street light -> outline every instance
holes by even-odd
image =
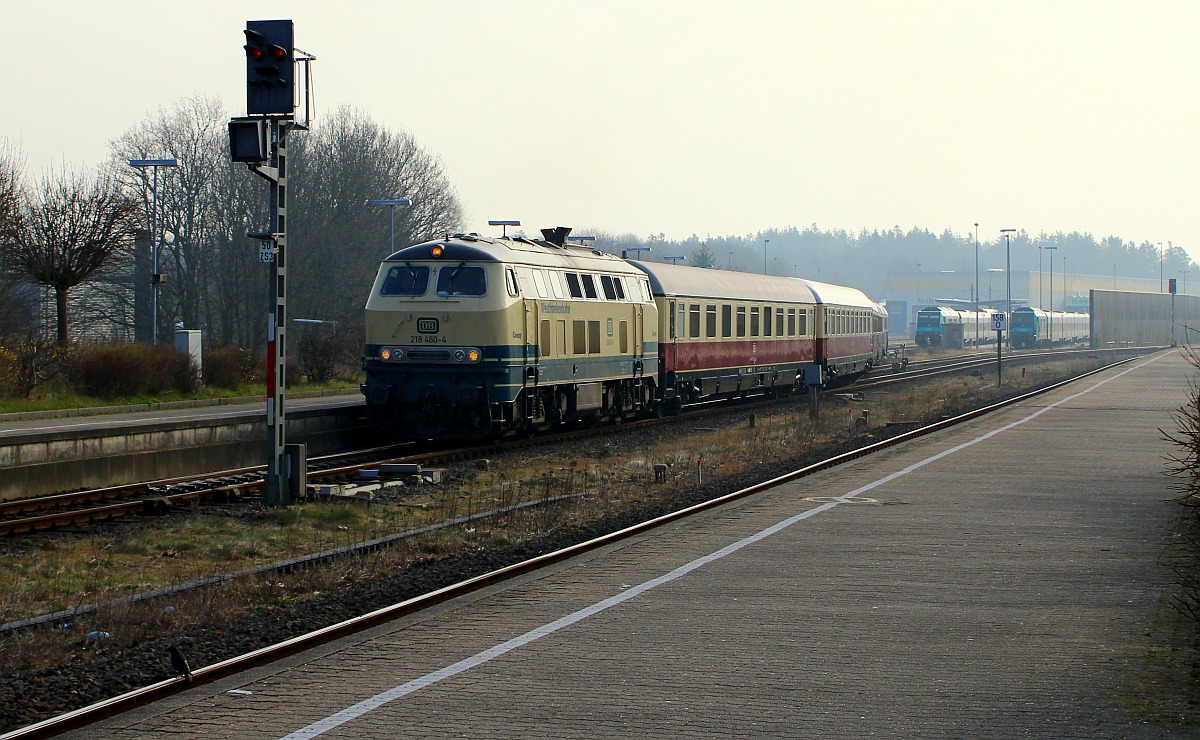
[[[999,272],[1004,272],[1004,268],[988,268],[987,272],[989,273],[989,302],[993,302],[992,283],[992,273]]]
[[[1049,330],[1049,337],[1052,344],[1054,340],[1053,333],[1053,313],[1054,309],[1053,298],[1053,271],[1054,255],[1052,254],[1049,259],[1050,263],[1049,290],[1050,303]],[[1046,245],[1045,247],[1046,251],[1057,250],[1057,245]]]
[[[1160,241],[1158,244],[1158,248],[1160,259],[1160,293],[1164,292],[1163,291],[1163,257],[1162,244]]]
[[[1006,311],[1011,321],[1012,311],[1011,274],[1011,245],[1010,240],[1011,234],[1015,233],[1016,229],[1012,228],[1003,228],[999,231],[1005,236],[1006,243]],[[1008,342],[1011,346],[1011,334],[1009,334]]]
[[[768,239],[764,239],[764,270],[763,274],[766,275],[768,271],[767,268],[767,246],[770,240]]]
[[[975,335],[977,342],[980,336],[979,315],[979,293],[980,289],[979,272],[979,246],[978,229],[979,225],[977,221],[975,224],[975,263],[974,304],[976,327]]]
[[[177,159],[133,159],[128,161],[130,166],[143,169],[147,167],[152,168],[151,233],[152,269],[151,338],[153,344],[157,344],[157,313],[159,286],[163,281],[163,275],[159,273],[158,261],[157,194],[157,172],[159,167],[177,167]]]
[[[390,222],[389,237],[390,253],[394,253],[394,215],[395,207],[400,206],[408,206],[412,204],[411,199],[378,199],[376,200],[371,200],[369,204],[389,207],[390,211]]]

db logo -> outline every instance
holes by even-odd
[[[425,334],[435,334],[439,332],[439,322],[437,318],[418,318],[417,323],[417,332]]]

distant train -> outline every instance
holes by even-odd
[[[919,309],[914,340],[918,346],[925,347],[964,348],[964,346],[980,344],[995,340],[991,328],[991,312],[962,310],[941,306],[932,306]]]
[[[856,289],[798,279],[627,260],[567,241],[568,229],[543,230],[544,239],[457,234],[402,249],[383,260],[366,304],[363,392],[373,419],[405,438],[478,438],[547,428],[564,422],[678,412],[685,404],[757,394],[785,395],[811,385],[824,385],[856,377],[881,362],[887,350],[887,311]]]
[[[1066,343],[1087,341],[1090,336],[1090,315],[1086,313],[1078,313],[1046,310],[1027,307],[1014,309],[1010,323],[1011,343],[1014,348],[1027,348],[1040,347]]]

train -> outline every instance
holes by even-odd
[[[382,260],[365,307],[364,382],[361,389],[373,421],[394,435],[414,439],[478,439],[543,430],[564,423],[678,413],[685,405],[759,394],[785,396],[796,391],[853,380],[882,362],[887,350],[887,310],[857,289],[791,277],[769,276],[628,259],[569,241],[570,228],[542,229],[543,238],[455,234],[403,248]]]
[[[961,310],[943,306],[930,306],[918,310],[914,342],[921,347],[934,347],[957,348],[994,341],[991,330],[991,312],[985,311]]]
[[[1051,311],[1028,307],[1021,307],[1012,311],[1010,331],[1011,343],[1014,348],[1031,348],[1086,341],[1090,338],[1090,315],[1086,313]]]

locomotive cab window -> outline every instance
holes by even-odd
[[[424,295],[428,288],[429,276],[429,268],[424,266],[397,265],[390,268],[381,287],[380,294],[386,296],[417,296]]]
[[[605,298],[609,300],[617,300],[617,294],[613,278],[607,275],[601,275],[601,286],[603,290]]]
[[[596,299],[598,295],[593,276],[589,274],[583,274],[582,276],[584,292],[587,298],[592,299]]]
[[[486,277],[484,269],[480,266],[470,266],[462,264],[455,267],[442,267],[438,272],[436,291],[438,295],[447,296],[482,296],[486,294]]]
[[[571,297],[576,298],[583,298],[583,292],[578,274],[569,272],[565,274]]]
[[[511,297],[515,297],[519,295],[516,272],[511,268],[507,268],[505,272],[506,276],[506,285],[508,293]]]

